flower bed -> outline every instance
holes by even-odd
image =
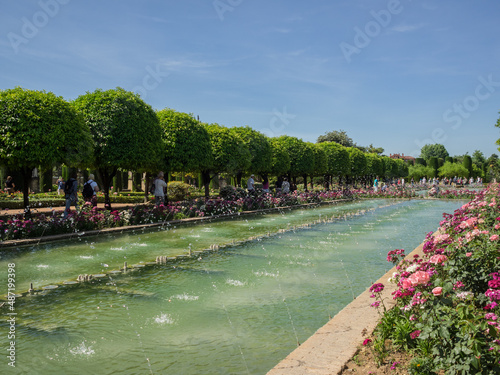
[[[276,195],[267,194],[256,196],[249,196],[235,200],[217,198],[206,200],[200,199],[157,206],[151,205],[138,205],[129,209],[111,211],[94,208],[85,203],[80,211],[72,210],[64,220],[62,214],[54,212],[50,214],[33,214],[32,219],[24,219],[23,215],[17,215],[0,220],[0,240],[8,240],[29,238],[66,233],[74,233],[84,231],[132,225],[148,224],[183,218],[227,215],[245,211],[251,211],[270,208],[285,207],[308,203],[318,203],[322,201],[341,199],[352,195],[341,192],[334,191],[318,193],[310,192],[295,192],[290,194]]]
[[[393,295],[397,306],[386,312],[383,302],[378,296],[384,285],[372,285],[373,297],[377,299],[373,304],[381,313],[381,321],[375,330],[373,343],[369,343],[378,361],[382,363],[387,355],[387,339],[396,348],[410,353],[412,357],[408,370],[410,374],[430,374],[434,373],[459,374],[500,374],[500,342],[499,338],[500,292],[500,187],[496,184],[477,194],[475,198],[451,215],[445,214],[438,233],[434,236],[428,235],[423,248],[424,256],[415,255],[412,260],[404,260],[404,251],[398,250],[389,251],[388,260],[397,264],[397,271],[389,281],[397,284],[398,288]]]

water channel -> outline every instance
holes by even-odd
[[[30,374],[264,374],[388,270],[392,267],[385,259],[388,251],[397,248],[413,249],[422,241],[426,233],[437,228],[444,212],[452,213],[464,201],[412,200],[364,200],[350,203],[241,218],[187,226],[163,226],[152,230],[95,237],[80,237],[72,241],[44,244],[0,253],[0,294],[6,294],[6,270],[9,263],[16,263],[16,288],[25,291],[32,282],[37,293],[16,299],[16,369],[8,367],[4,356],[1,373]],[[61,283],[85,274],[107,273],[106,277],[93,283],[66,285]],[[190,251],[196,255],[160,265],[147,265],[158,256],[186,254]],[[8,324],[2,319],[0,329],[2,348],[7,347]],[[125,272],[118,272],[124,261],[145,265]],[[219,250],[196,253],[214,244],[219,244]],[[57,289],[40,290],[50,284],[60,285]]]

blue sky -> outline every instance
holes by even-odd
[[[284,0],[70,0],[10,1],[2,0],[0,6],[0,90],[15,87],[51,91],[69,101],[88,91],[118,87],[137,92],[155,109],[171,108],[199,116],[201,121],[230,127],[247,125],[269,136],[292,135],[314,143],[318,136],[333,130],[344,130],[358,145],[384,147],[385,154],[400,153],[417,156],[425,143],[442,143],[452,156],[481,150],[486,157],[499,152],[495,141],[500,138],[500,129],[495,127],[500,112],[500,2],[496,0]]]

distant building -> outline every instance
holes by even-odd
[[[389,157],[393,159],[401,159],[407,162],[414,164],[415,160],[415,158],[411,156],[405,156],[404,153],[402,154],[390,154],[390,156]]]

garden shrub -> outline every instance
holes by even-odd
[[[167,183],[167,189],[168,199],[172,201],[180,201],[184,200],[189,196],[190,186],[191,185],[178,181],[172,181]]]

